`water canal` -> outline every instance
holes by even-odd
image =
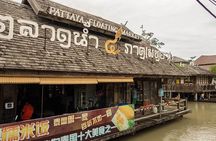
[[[145,129],[139,132],[132,136],[132,135],[127,136],[119,138],[116,140],[125,141],[216,141],[216,113],[215,115],[216,107],[216,103],[200,103],[192,102],[188,105],[191,110],[192,108],[192,113],[186,115],[182,118],[157,126],[151,128]]]

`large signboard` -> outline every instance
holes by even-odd
[[[47,10],[47,14],[61,18],[69,20],[73,22],[75,22],[83,24],[87,22],[89,22],[90,23],[92,27],[94,27],[116,33],[116,30],[120,27],[117,27],[106,22],[101,20],[99,20],[93,17],[91,19],[90,16],[84,16],[76,12],[76,10],[73,10],[73,12],[68,11],[61,9],[59,9],[55,7],[50,6]],[[134,33],[129,30],[124,29],[123,31],[123,35],[136,39],[140,39],[140,36]]]
[[[64,114],[64,115],[45,118],[37,119],[32,120],[0,125],[0,141],[12,141],[35,140],[58,141],[79,141],[90,140],[102,137],[106,135],[123,131],[131,128],[135,125],[134,118],[134,105],[122,105],[124,106],[119,106],[101,109],[83,112],[68,114]]]
[[[99,36],[94,35],[89,33],[89,27],[91,26],[89,22],[87,22],[83,24],[84,28],[83,27],[83,32],[68,30],[70,29],[58,28],[57,28],[53,26],[44,24],[40,25],[40,24],[34,21],[22,19],[15,20],[12,16],[8,15],[6,16],[0,15],[0,24],[2,27],[0,26],[0,39],[7,40],[11,40],[14,38],[15,32],[15,28],[17,25],[19,29],[18,34],[19,37],[24,37],[37,38],[44,35],[41,33],[46,31],[47,34],[49,34],[50,42],[54,42],[58,44],[59,44],[60,47],[64,49],[68,49],[72,47],[89,47],[87,46],[93,47],[97,49],[99,49],[99,47],[109,46],[110,52],[115,52],[110,49],[113,49],[113,41],[115,45],[116,43],[116,39],[112,40],[107,40],[104,45],[104,42],[100,40]],[[170,58],[170,54],[164,54],[158,50],[154,48],[145,46],[141,46],[136,44],[132,44],[124,42],[123,43],[122,41],[121,46],[123,46],[123,50],[119,53],[131,54],[129,55],[135,55],[141,59],[144,60],[149,58],[153,58],[157,61],[159,61],[163,59]]]

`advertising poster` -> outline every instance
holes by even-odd
[[[127,130],[135,126],[134,117],[134,105],[123,105],[121,106],[111,107],[107,108],[81,112],[77,113],[67,114],[51,117],[31,120],[0,125],[0,141],[19,141],[32,140],[61,141],[79,141],[90,140],[103,137],[110,134],[119,132]]]

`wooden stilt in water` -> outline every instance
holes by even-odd
[[[194,101],[197,101],[198,99],[198,94],[196,93],[195,92]]]

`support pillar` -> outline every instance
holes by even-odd
[[[169,96],[170,100],[172,97],[172,92],[170,91]]]
[[[179,91],[177,98],[180,99],[181,99],[181,93]]]
[[[211,98],[211,93],[208,93],[208,100],[212,99]]]
[[[198,99],[198,94],[196,93],[195,92],[194,101],[197,101]]]

